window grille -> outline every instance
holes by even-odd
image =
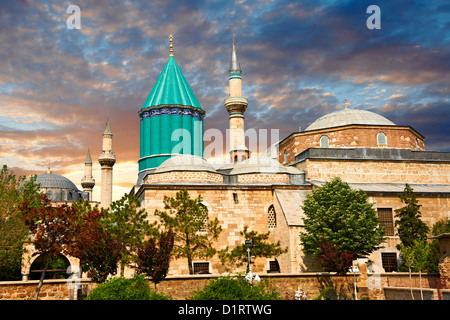
[[[268,271],[269,273],[280,272],[280,269],[279,264],[277,260],[272,260],[274,261],[269,261],[269,269]]]
[[[207,213],[204,217],[195,217],[195,221],[201,221],[202,223],[202,225],[200,229],[199,227],[199,232],[207,232],[208,217]],[[204,205],[200,204],[202,206],[206,208]]]
[[[276,219],[276,213],[273,205],[271,205],[268,210],[268,227],[271,228],[275,228],[277,226]]]
[[[377,209],[378,213],[378,217],[380,221],[380,226],[386,227],[385,228],[385,235],[388,236],[394,236],[394,224],[393,217],[392,208],[379,208]]]
[[[382,263],[382,265],[385,270],[385,272],[390,272],[397,271],[397,256],[395,252],[393,253],[381,253]]]
[[[209,274],[209,262],[194,262],[193,264],[194,274]]]

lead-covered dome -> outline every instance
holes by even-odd
[[[323,116],[318,119],[311,124],[305,131],[319,130],[322,129],[350,125],[395,125],[393,122],[382,116],[373,112],[365,110],[349,109],[344,109]]]
[[[191,155],[180,155],[174,156],[168,159],[161,164],[155,171],[155,173],[158,173],[174,171],[203,171],[216,172],[216,170],[209,164],[207,160],[199,156]]]
[[[40,190],[47,195],[47,196],[51,201],[62,202],[67,202],[77,201],[81,198],[81,193],[78,189],[74,183],[67,178],[63,176],[49,172],[48,173],[40,174],[36,176],[35,183],[40,185]]]

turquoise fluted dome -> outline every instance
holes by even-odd
[[[186,154],[199,156],[203,157],[203,119],[205,114],[182,72],[172,55],[170,56],[155,84],[139,112],[140,120],[140,148],[139,171],[155,168],[174,155]]]

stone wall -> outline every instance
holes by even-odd
[[[364,148],[396,148],[416,150],[425,150],[424,142],[424,138],[414,130],[409,127],[395,126],[391,127],[383,126],[360,126],[352,125],[338,128],[333,128],[295,133],[282,141],[279,146],[279,163],[285,163],[285,150],[287,151],[288,157],[288,164],[292,164],[295,160],[295,156],[300,153],[309,148],[316,148],[320,147],[320,138],[325,135],[329,138],[329,148],[353,147]],[[385,133],[387,138],[387,145],[378,145],[377,140],[377,134],[381,132]],[[416,138],[417,140],[417,149],[416,146]]]
[[[355,275],[350,274],[346,277],[327,273],[278,274],[260,274],[261,279],[266,279],[279,292],[283,299],[290,300],[294,298],[295,291],[300,288],[307,294],[308,300],[314,299],[326,288],[330,288],[325,296],[329,299],[353,299],[354,281],[355,278],[358,290],[358,299],[367,298],[371,300],[411,300],[409,273],[393,273],[369,274],[365,273],[364,268],[360,268],[362,272]],[[157,285],[157,290],[170,296],[175,300],[182,300],[190,298],[194,291],[202,289],[210,280],[221,276],[219,275],[194,275],[192,276],[169,276]],[[10,282],[0,282],[0,300],[33,300],[38,281],[12,281]],[[70,288],[71,284],[66,280],[45,280],[38,300],[77,300],[77,291]],[[441,286],[438,293],[437,287],[438,275],[429,275],[422,275],[422,286],[424,294],[424,299],[450,299],[450,289]],[[412,273],[413,292],[415,299],[420,299],[420,285],[418,273]],[[96,285],[87,279],[81,279],[78,283],[84,288],[88,287],[86,292],[90,292]],[[151,281],[149,286],[154,287]]]
[[[147,176],[144,182],[147,183],[170,182],[176,181],[179,182],[202,182],[219,183],[223,183],[223,177],[222,175],[210,172],[196,171],[172,171],[168,172],[160,173],[155,173]]]
[[[306,174],[305,179],[310,180],[328,181],[338,176],[347,182],[382,183],[398,183],[421,184],[450,184],[450,163],[428,162],[398,161],[380,161],[372,160],[368,161],[360,160],[356,161],[346,160],[322,159],[308,159],[303,163],[299,164],[298,168],[304,170]]]
[[[216,249],[220,250],[228,247],[232,248],[243,243],[244,239],[240,234],[244,226],[248,226],[250,230],[254,230],[260,233],[266,233],[268,230],[268,209],[273,203],[273,189],[269,187],[252,188],[248,187],[242,188],[229,188],[221,186],[205,186],[201,187],[197,186],[185,186],[190,194],[191,198],[195,198],[200,194],[203,199],[203,203],[208,209],[209,220],[218,218],[222,231],[217,241]],[[158,186],[153,187],[150,185],[145,189],[142,203],[148,214],[149,221],[157,221],[159,218],[154,215],[155,209],[164,210],[163,200],[165,195],[173,198],[182,187],[174,186],[168,186],[165,188]],[[183,259],[178,259],[171,263],[170,275],[178,275],[189,274],[187,262]],[[211,261],[210,272],[215,273],[221,273],[226,271],[216,255]],[[266,259],[258,259],[256,262],[256,269],[258,273],[266,270],[268,264]],[[201,262],[206,260],[197,259],[196,262]]]

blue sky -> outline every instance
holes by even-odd
[[[173,34],[175,58],[206,113],[205,128],[228,129],[228,116],[223,104],[228,89],[227,70],[234,33],[244,80],[244,95],[250,100],[246,115],[246,128],[265,129],[280,129],[280,138],[306,127],[319,117],[343,107],[345,97],[351,101],[351,108],[365,109],[379,113],[399,125],[409,125],[424,135],[427,150],[450,151],[450,44],[450,3],[446,1],[215,1],[132,1],[112,0],[82,1],[0,1],[0,160],[20,174],[42,173],[50,165],[55,173],[69,175],[77,185],[82,174],[84,159],[89,147],[95,160],[101,148],[101,135],[108,117],[114,134],[114,150],[117,155],[116,183],[127,189],[132,185],[139,155],[139,119],[137,114],[168,58],[169,50],[169,34]],[[368,29],[366,8],[373,4],[381,8],[381,29]],[[66,22],[70,15],[65,12],[70,4],[81,8],[81,29],[67,29]]]

